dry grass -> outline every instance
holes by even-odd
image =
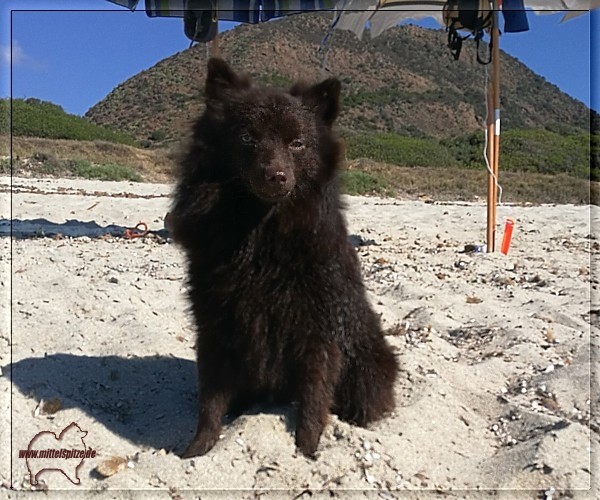
[[[590,203],[596,205],[600,205],[600,182],[590,182]]]
[[[453,167],[444,168],[424,167],[401,167],[362,159],[349,162],[346,169],[350,172],[366,172],[379,178],[383,187],[378,191],[399,197],[412,199],[425,197],[441,201],[462,201],[484,200],[487,195],[487,172],[483,167],[478,170]],[[597,204],[600,197],[600,184],[562,174],[553,175],[519,172],[500,172],[500,183],[503,188],[503,202],[527,203],[590,204],[590,188],[592,191],[592,201]]]
[[[426,167],[402,167],[361,159],[348,162],[344,179],[347,192],[354,194],[379,194],[411,199],[426,198],[443,201],[463,201],[484,200],[487,195],[487,173],[484,168],[477,169]],[[149,182],[171,182],[173,178],[173,168],[176,163],[176,150],[140,149],[129,146],[99,141],[52,140],[37,138],[13,137],[13,159],[33,158],[45,155],[61,160],[86,161],[96,165],[118,165],[131,168],[140,174],[142,180]],[[501,172],[500,182],[504,190],[503,201],[515,203],[545,203],[600,204],[600,183],[561,174],[553,175],[519,172]],[[5,136],[0,136],[0,156],[8,157],[10,140]],[[30,174],[49,174],[48,168],[37,173],[30,170]],[[16,161],[17,170],[22,162]]]
[[[135,169],[146,182],[169,182],[172,178],[172,171],[175,161],[173,152],[162,149],[141,149],[130,146],[102,141],[81,141],[20,137],[13,137],[12,144],[13,159],[18,160],[43,155],[51,156],[60,160],[84,160],[94,164],[115,164]],[[10,156],[10,139],[3,135],[0,139],[0,156]]]

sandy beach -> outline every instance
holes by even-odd
[[[38,489],[48,489],[49,498],[329,498],[600,498],[597,478],[600,429],[597,357],[600,320],[597,257],[600,243],[594,230],[600,216],[597,206],[499,206],[498,244],[506,216],[517,222],[509,254],[464,251],[466,246],[485,243],[486,209],[483,203],[444,203],[346,196],[348,228],[360,259],[370,299],[381,316],[401,365],[396,391],[397,408],[391,416],[363,430],[332,417],[320,443],[318,460],[310,461],[294,450],[295,408],[259,405],[224,426],[222,438],[206,456],[184,461],[178,456],[194,433],[196,420],[195,335],[186,308],[183,255],[166,236],[163,218],[169,206],[170,185],[51,179],[11,179],[1,176],[0,246],[1,444],[0,463],[1,497],[18,498],[32,489],[25,460],[17,456],[39,431],[59,432],[73,421],[88,433],[84,443],[98,452],[81,463],[78,486],[56,471],[42,472]],[[146,237],[126,239],[122,233],[143,221],[151,231]],[[100,473],[112,456],[115,474],[105,478]]]

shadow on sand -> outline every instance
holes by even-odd
[[[36,401],[59,398],[64,409],[78,408],[102,424],[113,433],[141,446],[182,453],[194,434],[197,420],[197,383],[195,362],[170,356],[155,356],[126,358],[115,356],[86,356],[60,353],[49,355],[42,358],[26,358],[3,368],[6,376],[10,375],[13,383],[21,393],[33,397]],[[260,404],[250,407],[244,414],[268,413],[284,415],[288,431],[293,432],[295,415],[291,405],[281,406]],[[237,415],[224,417],[224,424],[231,423]]]
[[[24,219],[26,220],[0,218],[0,237],[7,236],[22,239],[44,237],[54,237],[59,235],[67,237],[79,237],[86,236],[92,238],[101,237],[107,235],[115,237],[125,237],[128,230],[140,235],[141,231],[131,228],[118,225],[112,225],[102,226],[94,221],[90,221],[86,222],[74,219],[61,223],[52,222],[42,218],[36,219]],[[159,236],[166,240],[169,236],[167,230],[164,229],[156,231],[148,231],[149,234],[154,234]]]
[[[64,409],[79,408],[113,432],[134,443],[153,448],[181,451],[195,430],[197,410],[197,388],[195,362],[188,360],[162,356],[124,358],[116,356],[97,357],[67,354],[54,354],[41,358],[27,358],[2,368],[11,375],[13,384],[24,394],[31,396],[36,400],[59,398]]]

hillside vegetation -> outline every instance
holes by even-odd
[[[0,136],[0,173],[23,176],[80,177],[110,180],[136,180],[154,182],[170,182],[172,178],[172,171],[175,159],[169,151],[161,149],[150,150],[133,147],[128,145],[103,141],[86,141],[12,136],[12,166],[10,158],[10,140],[8,136]]]
[[[480,170],[484,165],[483,154],[485,137],[482,131],[444,140],[406,137],[395,134],[354,134],[347,137],[347,159],[369,158],[378,162],[411,167],[460,167]],[[600,172],[596,165],[590,174],[590,134],[577,129],[561,134],[552,131],[540,129],[514,129],[504,132],[501,141],[501,165],[502,171],[550,174],[567,174],[578,178],[598,180]],[[599,138],[595,134],[594,141]],[[596,158],[598,153],[596,145]]]
[[[140,149],[125,145],[96,141],[53,140],[37,138],[13,137],[13,160],[11,169],[7,137],[0,137],[0,173],[24,176],[49,177],[79,177],[112,180],[136,180],[152,182],[172,182],[174,167],[177,161],[178,150],[156,149]],[[487,182],[485,167],[467,169],[456,166],[405,166],[364,159],[348,160],[342,173],[343,189],[349,194],[375,194],[383,196],[395,196],[411,199],[459,200],[472,201],[485,199]],[[517,203],[598,203],[600,199],[600,184],[565,174],[547,174],[528,172],[506,172],[502,169],[500,179],[504,192],[503,201]]]
[[[132,145],[136,144],[136,140],[122,132],[116,131],[91,123],[88,119],[66,113],[59,105],[33,98],[12,100],[12,134],[18,136],[39,137],[53,139],[99,140]],[[11,133],[11,101],[7,99],[0,99],[0,114],[3,118],[0,122],[0,134],[5,135]]]
[[[351,32],[337,31],[328,54],[329,73],[322,72],[316,52],[330,21],[330,15],[308,14],[253,26],[242,25],[223,34],[220,41],[222,55],[236,70],[250,73],[259,83],[287,88],[300,78],[313,81],[336,75],[343,83],[342,109],[338,125],[347,142],[347,159],[368,158],[378,162],[413,167],[452,167],[483,168],[485,108],[485,68],[475,61],[474,45],[467,42],[459,61],[453,61],[446,46],[447,40],[444,31],[425,29],[409,25],[391,29],[375,39],[358,40]],[[509,55],[501,53],[502,136],[501,167],[503,171],[555,174],[564,173],[580,178],[600,179],[598,164],[598,135],[589,136],[590,110],[582,103],[570,97]],[[90,120],[131,134],[147,146],[174,143],[189,132],[191,123],[203,110],[202,96],[207,57],[204,45],[198,45],[172,56],[127,80],[86,113]],[[598,114],[591,113],[595,124]]]
[[[486,172],[483,158],[485,111],[485,69],[475,62],[474,47],[467,42],[460,61],[451,60],[444,32],[409,26],[391,29],[376,39],[359,41],[352,33],[338,32],[328,54],[329,72],[321,71],[316,51],[329,24],[328,15],[303,15],[254,26],[242,25],[222,35],[221,53],[236,70],[250,73],[259,83],[286,88],[301,79],[313,81],[334,75],[343,81],[342,110],[338,127],[345,140],[348,169],[342,177],[348,193],[372,193],[442,199],[472,199],[485,196]],[[7,158],[9,146],[3,146],[1,171],[27,175],[76,176],[109,179],[170,181],[180,141],[189,133],[191,123],[202,111],[207,52],[202,44],[169,57],[118,86],[82,118],[65,113],[60,106],[35,99],[13,100],[13,163]],[[539,203],[558,202],[583,203],[597,199],[598,183],[600,179],[600,117],[505,53],[501,54],[503,127],[500,168],[506,201]],[[0,134],[9,134],[8,100],[0,100]]]
[[[443,30],[431,30],[409,25],[389,29],[374,40],[367,34],[360,40],[351,32],[336,31],[327,56],[329,71],[323,71],[317,52],[331,20],[331,14],[305,14],[256,25],[241,25],[223,34],[220,39],[220,51],[236,70],[249,73],[260,83],[286,88],[298,80],[316,81],[331,76],[339,77],[343,85],[343,112],[338,123],[345,134],[390,134],[419,138],[445,139],[481,131],[485,123],[485,96],[486,68],[475,61],[475,46],[467,40],[459,61],[454,61],[447,47],[447,37]],[[122,83],[85,114],[92,122],[125,132],[141,141],[160,142],[175,141],[189,130],[190,123],[203,109],[203,85],[206,74],[207,50],[202,43],[165,59]],[[552,129],[558,125],[584,132],[589,131],[589,108],[565,94],[510,55],[502,52],[500,60],[503,131],[514,129]]]

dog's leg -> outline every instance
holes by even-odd
[[[314,458],[320,438],[326,424],[333,401],[335,389],[341,370],[341,352],[335,344],[328,344],[324,345],[322,341],[308,342],[311,347],[309,351],[305,353],[304,364],[300,367],[299,388],[299,405],[296,432],[296,444],[299,450],[307,457]]]
[[[227,363],[218,367],[212,366],[210,371],[206,369],[202,370],[199,363],[199,382],[200,388],[198,425],[196,435],[182,455],[182,458],[187,458],[204,455],[213,447],[218,440],[222,427],[222,418],[228,410],[230,403],[237,393],[239,380],[234,370]]]
[[[347,359],[344,371],[339,380],[335,397],[334,411],[343,420],[362,426],[379,419],[394,408],[394,384],[397,377],[398,363],[392,350],[383,337],[375,338],[368,343],[360,347],[352,358]]]
[[[192,441],[182,455],[182,458],[189,458],[206,454],[217,442],[222,427],[221,420],[226,411],[228,402],[228,394],[223,393],[201,398],[197,432]]]

